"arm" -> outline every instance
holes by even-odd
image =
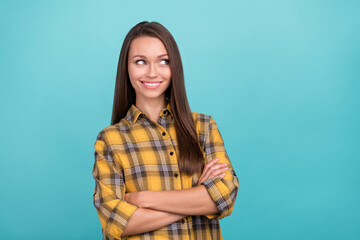
[[[142,209],[124,200],[125,194],[125,186],[122,173],[115,165],[111,156],[111,154],[101,134],[99,134],[94,146],[95,148],[95,161],[93,169],[93,176],[95,180],[95,187],[93,199],[93,202],[96,209],[103,229],[105,233],[115,239],[119,239],[123,236],[131,234],[136,234],[157,229],[184,218],[185,216],[176,214],[161,212],[154,210],[146,209]],[[142,220],[147,220],[147,222]]]
[[[150,209],[142,208],[138,208],[134,213],[125,227],[123,233],[121,237],[129,235],[132,235],[155,230],[168,225],[186,217],[186,215],[182,215]]]
[[[211,179],[208,179],[201,183],[201,184],[205,186],[212,199],[216,205],[217,209],[219,210],[219,214],[209,215],[205,216],[210,219],[216,218],[217,219],[221,219],[231,214],[234,206],[238,191],[239,183],[238,177],[237,177],[229,158],[225,149],[223,139],[216,123],[212,117],[210,116],[209,126],[204,148],[207,160],[208,161],[214,158],[219,158],[219,163],[226,163],[229,169],[225,171],[225,176],[221,178],[217,176]]]
[[[199,186],[190,189],[166,191],[158,191],[154,192],[148,191],[127,194],[128,196],[129,202],[137,206],[150,208],[175,213],[190,215],[205,215],[209,220],[214,218],[221,219],[229,215],[232,213],[238,190],[239,182],[225,149],[222,137],[215,121],[210,116],[208,131],[204,147],[206,157],[207,165],[211,162],[210,159],[219,158],[218,164],[226,164],[228,167],[223,178],[221,175],[215,174],[215,177],[211,177],[202,182]],[[218,170],[209,170],[213,172]]]
[[[127,193],[126,196],[127,201],[139,207],[152,209],[156,210],[169,212],[177,214],[188,215],[198,215],[215,214],[219,212],[214,202],[210,196],[205,186],[201,185],[188,189],[180,190],[158,191],[144,191],[133,193]]]

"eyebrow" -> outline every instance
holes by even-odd
[[[135,55],[131,58],[139,57],[146,58],[144,55]],[[157,57],[159,58],[167,55],[169,54],[162,54]]]

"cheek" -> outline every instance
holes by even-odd
[[[170,68],[166,69],[163,69],[161,74],[164,78],[169,79],[171,78],[171,72]]]
[[[132,81],[137,79],[141,77],[143,75],[143,71],[141,69],[133,67],[134,66],[129,65],[128,68],[128,72],[130,79],[131,81],[132,79]]]
[[[167,89],[170,85],[172,81],[171,76],[171,75],[170,73],[167,77],[166,75],[167,80],[164,85],[163,88]],[[164,76],[163,76],[164,78],[166,77]]]

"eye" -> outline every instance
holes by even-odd
[[[167,59],[163,59],[160,61],[165,63],[163,64],[168,64],[169,62],[169,60]]]
[[[145,61],[143,60],[137,60],[136,63],[141,65],[145,64]]]

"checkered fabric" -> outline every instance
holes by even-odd
[[[95,150],[95,161],[93,169],[93,176],[95,180],[95,188],[93,198],[93,202],[99,217],[102,228],[103,239],[119,239],[125,226],[137,207],[123,200],[126,192],[174,190],[185,189],[197,186],[201,171],[191,176],[180,173],[178,163],[179,155],[176,137],[175,124],[172,114],[170,104],[161,110],[158,122],[152,120],[144,113],[134,105],[130,107],[125,117],[118,123],[108,126],[99,132],[94,146]],[[227,163],[229,168],[224,178],[215,177],[207,180],[202,183],[217,206],[219,213],[210,215],[193,215],[153,231],[135,235],[128,236],[121,238],[130,240],[141,239],[157,240],[164,239],[176,239],[180,240],[187,239],[222,239],[219,220],[231,214],[233,209],[237,194],[239,182],[225,149],[222,137],[214,119],[210,115],[194,112],[192,114],[197,133],[199,142],[204,154],[205,164],[218,156],[220,163]]]

